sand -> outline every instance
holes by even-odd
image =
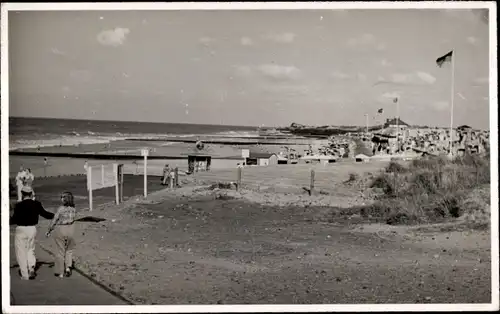
[[[79,267],[137,304],[261,304],[354,303],[469,303],[490,302],[490,247],[488,232],[448,232],[429,234],[406,227],[399,228],[397,232],[385,225],[365,225],[363,221],[342,217],[327,223],[322,218],[326,212],[324,207],[289,206],[284,208],[253,203],[244,199],[216,198],[217,192],[209,193],[201,188],[186,187],[173,191],[159,191],[149,196],[148,200],[132,199],[122,206],[108,206],[92,213],[107,220],[98,224],[79,223],[76,256]],[[53,242],[40,238],[40,245],[53,248]]]
[[[90,157],[86,158],[47,157],[47,167],[44,163],[44,156],[9,156],[9,177],[14,178],[19,170],[20,166],[31,168],[36,177],[56,176],[85,173],[84,164],[86,160],[90,166],[113,163],[124,163],[124,171],[128,174],[143,174],[143,159],[140,155],[140,148],[146,148],[151,149],[150,156],[164,156],[175,157],[179,159],[148,159],[148,173],[154,175],[161,175],[164,165],[168,164],[172,167],[177,167],[183,171],[188,171],[187,154],[198,151],[192,143],[167,142],[159,141],[132,141],[122,140],[104,144],[100,143],[74,146],[63,146],[41,147],[39,153],[71,153],[106,154],[111,155],[116,154],[138,156],[129,160],[104,160]],[[211,169],[235,169],[237,164],[243,162],[241,155],[241,149],[249,149],[257,151],[263,151],[276,152],[285,151],[285,146],[279,145],[264,145],[260,146],[250,145],[229,145],[207,144],[202,152],[212,155]],[[291,144],[287,146],[302,153],[308,146]],[[324,141],[308,139],[314,147],[324,144]],[[37,148],[25,148],[18,151],[37,152]]]
[[[56,209],[59,192],[70,189],[74,194],[80,217],[90,215],[107,219],[99,223],[78,223],[75,257],[78,267],[137,304],[253,304],[358,303],[491,303],[491,265],[489,232],[473,231],[466,232],[430,230],[382,225],[351,215],[331,215],[346,208],[370,202],[372,198],[367,192],[365,181],[359,180],[358,184],[345,183],[352,174],[363,176],[379,171],[387,162],[354,163],[351,159],[326,165],[285,165],[243,168],[243,186],[239,192],[202,188],[216,182],[236,181],[236,167],[221,167],[209,172],[180,177],[182,188],[173,190],[163,189],[159,177],[149,176],[147,200],[142,198],[142,176],[126,175],[124,187],[125,202],[120,205],[113,204],[115,191],[111,188],[94,191],[95,210],[89,212],[84,175],[39,178],[33,183],[37,196],[50,211]],[[83,173],[83,160],[49,158],[51,174]],[[10,157],[11,173],[19,164],[32,165],[38,176],[41,157]],[[54,243],[40,232],[37,236],[38,245],[54,250]],[[315,170],[315,192],[311,196],[302,188],[309,187],[311,169]],[[147,172],[151,174],[162,166],[161,159],[157,165],[151,162]],[[134,164],[127,163],[126,172],[134,173]],[[103,161],[89,160],[89,165],[99,164]],[[39,229],[44,230],[48,223],[43,220]]]

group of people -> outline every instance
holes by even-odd
[[[60,278],[71,276],[73,265],[73,251],[75,247],[74,232],[74,226],[76,213],[74,201],[74,198],[71,192],[65,192],[61,194],[61,204],[55,213],[45,210],[40,201],[34,199],[34,193],[31,185],[23,185],[20,190],[21,200],[15,204],[13,214],[10,218],[10,225],[16,225],[14,242],[16,259],[19,266],[19,275],[22,280],[32,280],[36,278],[36,269],[35,240],[37,232],[37,227],[40,216],[51,221],[45,235],[48,237],[54,232],[54,240],[56,245],[54,275]]]
[[[163,173],[162,177],[161,184],[164,185],[171,187],[176,184],[175,179],[175,172],[173,168],[170,168],[169,164],[166,164],[163,169]]]

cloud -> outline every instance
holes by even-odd
[[[392,66],[392,62],[391,64],[387,59],[382,59],[381,61],[381,65],[385,67],[387,67]]]
[[[283,33],[272,33],[267,35],[267,38],[270,40],[280,43],[291,43],[295,40],[296,34],[290,32],[287,32]]]
[[[432,105],[436,110],[443,111],[448,109],[449,105],[447,101],[437,101],[433,103],[432,104]]]
[[[394,92],[387,92],[383,94],[382,95],[383,98],[391,99],[398,98],[401,96],[401,93],[398,91]]]
[[[90,71],[86,70],[74,70],[70,72],[70,77],[73,79],[85,82],[90,81],[91,77],[91,75]]]
[[[358,73],[356,76],[359,81],[365,81],[367,80],[367,76],[366,75],[362,73]]]
[[[251,38],[247,37],[242,37],[240,40],[241,45],[245,46],[249,46],[253,45],[253,40]]]
[[[418,71],[419,72],[406,74],[402,73],[395,73],[391,75],[389,79],[384,78],[379,76],[377,81],[374,85],[386,84],[407,85],[422,85],[433,84],[436,80],[436,78],[430,74],[426,72]]]
[[[444,11],[443,9],[443,14],[448,18],[454,19],[458,19],[471,22],[478,22],[482,20],[484,20],[484,14],[480,13],[478,14],[479,10],[465,9],[445,9]]]
[[[301,71],[297,67],[293,66],[289,66],[273,64],[264,64],[256,67],[252,67],[247,65],[237,65],[233,66],[235,69],[235,74],[241,77],[248,77],[255,73],[256,74],[260,74],[266,77],[278,80],[295,80],[301,77]]]
[[[347,44],[350,46],[354,46],[365,45],[375,44],[375,41],[376,39],[374,35],[367,33],[366,33],[359,37],[349,39]]]
[[[301,71],[297,67],[293,66],[287,66],[272,64],[259,65],[258,69],[263,76],[269,77],[274,79],[285,80],[292,80],[300,78]]]
[[[396,73],[391,75],[391,80],[389,81],[396,83],[408,83],[410,79],[409,75],[405,74]]]
[[[349,75],[340,71],[335,71],[331,73],[331,76],[336,79],[344,80],[345,79],[349,79],[350,77]]]
[[[265,93],[272,94],[285,94],[289,96],[306,96],[310,95],[310,89],[308,86],[301,84],[287,84],[281,85],[271,84],[267,84],[262,87],[262,91]]]
[[[51,52],[56,55],[58,55],[65,56],[66,54],[66,53],[56,48],[51,48]]]
[[[249,76],[252,72],[252,70],[250,66],[242,65],[238,65],[234,66],[234,67],[236,71],[236,74],[240,76]]]
[[[210,37],[205,36],[201,38],[200,37],[199,42],[202,44],[207,45],[215,41],[216,40]]]
[[[477,39],[475,37],[471,36],[467,37],[467,43],[472,44],[470,45],[475,45],[477,41]]]
[[[424,82],[428,84],[433,84],[436,80],[436,78],[435,77],[428,73],[419,71],[418,73],[417,71],[417,76]]]
[[[126,37],[130,32],[129,28],[125,28],[117,27],[117,28],[110,30],[105,30],[101,32],[97,35],[97,39],[100,44],[107,46],[111,46],[115,47],[124,44]]]

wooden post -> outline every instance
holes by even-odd
[[[314,189],[314,183],[315,177],[315,173],[314,169],[311,169],[310,187],[310,193],[312,196]]]
[[[92,187],[92,168],[90,165],[87,169],[87,186],[89,193],[89,209],[91,212],[93,208]]]
[[[115,197],[117,206],[119,203],[120,205],[120,201],[119,197],[120,195],[119,188],[119,181],[118,164],[114,163],[113,165],[113,169],[115,177]]]
[[[178,181],[178,168],[177,166],[174,170],[175,175],[174,176],[174,184],[176,188],[177,188],[179,184]]]
[[[120,170],[120,201],[123,202],[123,191],[124,177],[123,168],[123,164],[121,164],[119,168]]]
[[[237,176],[237,183],[236,190],[238,191],[240,189],[242,178],[242,168],[238,167]]]
[[[104,184],[104,164],[102,164],[101,167],[101,188]]]
[[[144,196],[146,199],[147,195],[147,157],[148,156],[144,155]]]

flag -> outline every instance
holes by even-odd
[[[436,59],[436,62],[439,67],[443,67],[441,66],[446,62],[451,62],[453,51],[453,50],[448,53]]]
[[[383,108],[379,108],[381,109],[378,109],[378,113],[383,113]]]
[[[397,103],[398,102],[398,98],[396,96],[393,100],[394,103]]]

